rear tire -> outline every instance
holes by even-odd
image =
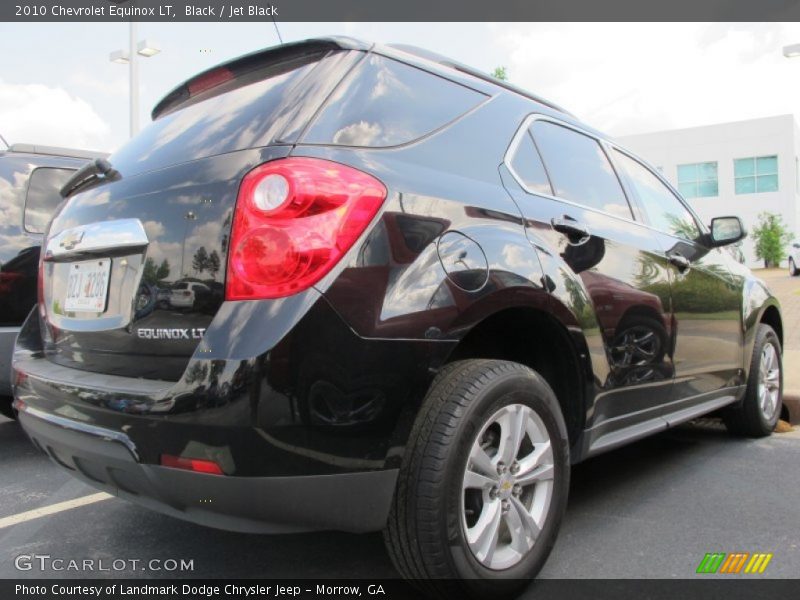
[[[724,410],[722,414],[723,420],[730,432],[737,435],[752,437],[762,437],[769,436],[776,426],[781,414],[783,383],[782,356],[780,342],[772,327],[760,322],[757,330],[745,395],[741,403]]]
[[[13,397],[9,396],[2,396],[0,399],[0,414],[10,419],[15,420],[17,419],[17,411],[12,407],[13,401]]]
[[[419,412],[407,444],[384,537],[392,561],[402,576],[441,596],[458,591],[476,597],[515,595],[539,572],[552,549],[567,502],[570,470],[568,437],[558,401],[549,385],[535,371],[514,362],[481,359],[459,361],[446,366],[434,380]],[[454,582],[430,581],[444,579],[459,580]]]

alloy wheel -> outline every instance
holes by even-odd
[[[759,370],[758,395],[759,405],[763,416],[768,422],[773,419],[780,402],[780,380],[781,382],[780,362],[777,351],[774,345],[768,342],[762,348]]]
[[[553,493],[555,469],[550,437],[540,416],[531,407],[521,404],[513,404],[501,408],[487,420],[472,445],[463,478],[462,493],[462,524],[470,551],[483,566],[496,570],[508,569],[519,563],[534,546],[548,516]]]

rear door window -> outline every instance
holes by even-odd
[[[632,219],[633,215],[616,174],[603,149],[597,140],[572,129],[547,121],[539,120],[534,123],[530,129],[550,178],[556,196],[575,203],[602,211],[623,218]]]
[[[33,233],[43,233],[58,206],[63,199],[60,194],[60,190],[74,172],[74,170],[48,167],[42,167],[34,169],[30,176],[24,212],[24,226],[27,231]]]
[[[310,129],[303,141],[307,143],[368,147],[383,147],[399,145],[416,140],[448,124],[485,100],[487,96],[482,93],[421,69],[375,54],[367,57],[338,88]]]

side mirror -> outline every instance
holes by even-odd
[[[726,217],[718,217],[711,220],[711,232],[709,237],[710,247],[719,247],[729,245],[737,242],[746,237],[747,233],[739,217],[733,216]]]

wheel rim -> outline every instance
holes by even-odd
[[[767,342],[762,349],[760,361],[758,390],[759,404],[762,414],[767,421],[771,421],[777,412],[780,400],[780,393],[781,371],[780,362],[777,351],[774,344]]]
[[[661,347],[660,339],[651,328],[644,326],[636,326],[626,330],[616,338],[612,347],[612,359],[615,366],[622,367],[647,365],[653,363],[659,354]]]
[[[470,551],[481,564],[493,570],[507,569],[519,563],[533,547],[545,523],[550,507],[554,484],[554,465],[551,441],[543,421],[535,411],[526,405],[512,404],[501,409],[488,419],[472,444],[462,483],[462,524]]]

